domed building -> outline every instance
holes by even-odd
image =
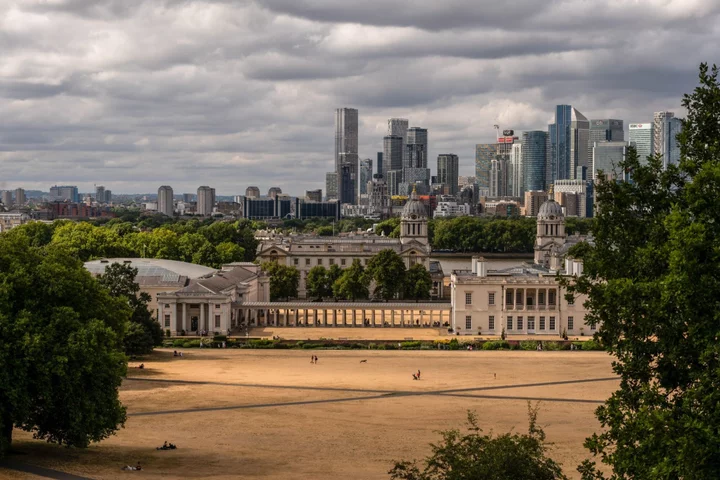
[[[409,245],[416,242],[420,246],[426,247],[428,255],[429,253],[428,224],[427,211],[425,205],[419,200],[415,189],[413,187],[413,191],[401,214],[401,228],[400,237],[402,245]]]
[[[561,205],[552,199],[550,199],[541,205],[537,217],[537,226],[535,246],[534,263],[552,269],[559,269],[562,264],[562,254],[566,243],[565,222],[565,217]]]

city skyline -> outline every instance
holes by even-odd
[[[15,4],[0,7],[7,37],[3,47],[0,105],[4,112],[0,141],[0,189],[46,190],[51,185],[76,185],[86,193],[99,183],[117,193],[150,193],[167,184],[179,192],[193,192],[199,184],[215,185],[219,195],[240,194],[248,184],[276,185],[294,194],[324,186],[323,174],[333,170],[332,110],[347,106],[359,109],[359,158],[371,158],[381,150],[389,118],[406,118],[431,132],[428,165],[434,165],[439,153],[453,152],[459,156],[461,176],[473,174],[475,145],[494,141],[493,123],[519,132],[542,129],[551,122],[554,105],[571,104],[589,118],[623,119],[626,125],[653,121],[652,112],[669,110],[682,119],[681,95],[692,87],[698,62],[712,58],[718,33],[709,28],[717,22],[718,10],[711,2],[697,1],[679,8],[649,8],[640,4],[611,5],[599,12],[592,4],[572,1],[572,23],[556,12],[557,5],[539,5],[531,17],[523,5],[504,6],[455,0],[452,9],[425,5],[404,16],[394,11],[380,17],[372,2],[355,7],[349,16],[346,4],[325,0],[320,8],[302,1],[290,3],[277,0],[265,4],[170,4],[160,13],[141,1],[130,9],[114,2],[64,3],[39,5]],[[641,41],[643,33],[656,27],[667,32],[650,44]],[[690,50],[679,49],[688,42],[698,47]],[[568,35],[571,27],[583,35]]]

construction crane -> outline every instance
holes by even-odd
[[[493,126],[496,131],[496,137],[498,141],[498,143],[500,143],[499,140],[501,137],[500,129],[499,125],[496,124]]]

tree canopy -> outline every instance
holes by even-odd
[[[397,461],[389,473],[392,480],[518,480],[522,479],[545,480],[563,480],[567,478],[562,472],[560,465],[548,457],[544,431],[537,423],[537,409],[529,407],[529,426],[527,434],[514,434],[508,433],[500,435],[483,434],[477,423],[477,416],[469,411],[468,416],[468,432],[464,434],[457,430],[441,431],[442,439],[440,443],[431,445],[432,453],[424,460],[422,468],[414,461]]]
[[[393,249],[386,249],[381,251],[370,259],[366,268],[366,275],[374,282],[375,286],[373,292],[373,296],[385,300],[389,300],[394,298],[401,292],[406,272],[406,268],[403,260]]]
[[[123,341],[132,311],[125,300],[114,296],[88,273],[74,254],[56,243],[37,247],[37,228],[23,229],[18,227],[17,232],[12,231],[0,236],[0,454],[9,447],[14,426],[34,433],[34,437],[63,444],[83,447],[112,435],[125,422],[125,410],[118,399],[118,390],[127,367]]]
[[[369,279],[359,259],[354,259],[352,263],[333,284],[333,292],[335,297],[349,299],[353,301],[367,298],[369,293],[368,289]]]
[[[418,301],[428,299],[430,298],[430,291],[432,287],[432,279],[430,274],[424,265],[418,263],[409,268],[405,275],[402,289],[404,298]]]
[[[720,479],[720,313],[720,91],[717,68],[701,65],[698,87],[682,101],[688,113],[679,138],[681,149],[680,164],[664,166],[660,155],[641,161],[632,148],[622,166],[632,175],[632,182],[603,181],[596,186],[598,210],[593,227],[594,245],[584,251],[584,275],[571,282],[568,295],[587,294],[588,323],[600,326],[596,337],[615,358],[613,369],[621,378],[620,387],[596,413],[604,430],[588,439],[585,445],[594,456],[613,470],[608,478],[589,460],[579,468],[585,480],[638,478],[691,479]]]
[[[297,297],[299,284],[300,273],[295,267],[283,265],[273,261],[263,262],[261,268],[268,273],[270,281],[270,296],[272,301],[276,301],[284,299],[287,300]]]

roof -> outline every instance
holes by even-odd
[[[416,218],[420,217],[424,218],[427,217],[427,213],[426,209],[424,205],[419,199],[414,187],[413,191],[408,201],[405,205],[402,212],[402,218],[413,218],[413,214]]]
[[[426,303],[404,302],[336,302],[332,301],[316,302],[290,301],[292,302],[241,302],[237,303],[238,306],[252,308],[294,309],[323,310],[331,309],[342,310],[348,310],[352,309],[359,310],[363,309],[370,310],[386,310],[390,309],[397,310],[401,309],[410,310],[451,310],[452,306],[450,303]]]
[[[93,275],[103,274],[108,266],[114,263],[129,264],[138,270],[136,281],[140,286],[185,286],[191,280],[217,271],[212,268],[180,261],[160,259],[132,258],[104,258],[85,262],[84,266]]]
[[[557,217],[564,217],[563,211],[561,206],[553,199],[549,199],[541,205],[538,214],[538,218],[544,217],[545,218],[552,216]]]
[[[480,277],[469,270],[455,270],[453,272],[459,280],[476,279],[499,279],[505,277],[532,277],[536,278],[545,277],[549,277],[554,278],[555,272],[541,265],[528,263],[522,263],[522,264],[503,269],[488,270],[485,277]]]
[[[189,293],[220,294],[224,291],[237,285],[248,281],[258,276],[256,273],[240,266],[235,266],[226,270],[214,272],[205,276],[193,280],[184,288],[173,293],[181,295]]]

